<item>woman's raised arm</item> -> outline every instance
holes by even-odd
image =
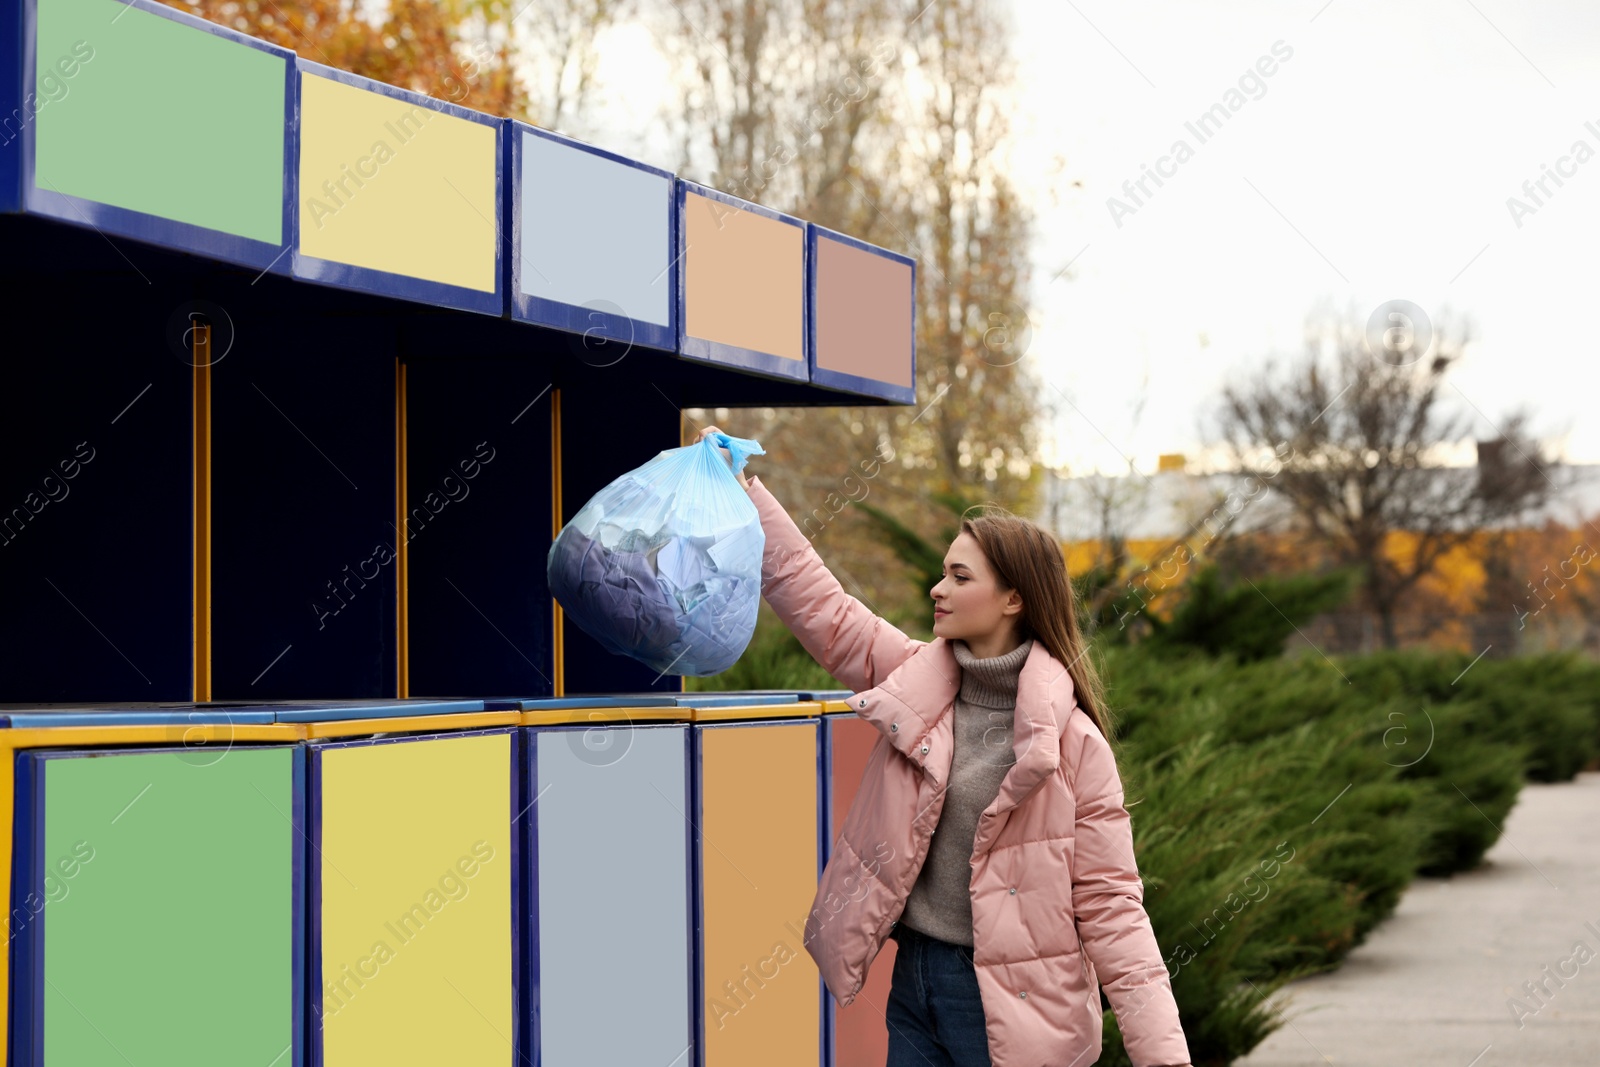
[[[777,615],[828,673],[856,693],[873,688],[925,643],[906,635],[845,590],[786,511],[756,476],[747,479],[740,471],[740,480],[758,510],[766,542],[762,565],[762,593]],[[720,431],[712,425],[701,432],[701,437]]]

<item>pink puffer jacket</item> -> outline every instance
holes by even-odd
[[[970,867],[975,959],[993,1067],[1089,1067],[1101,1053],[1100,987],[1103,983],[1134,1067],[1188,1064],[1189,1055],[1166,969],[1144,908],[1121,782],[1109,744],[1075,701],[1070,673],[1036,641],[1020,673],[1013,731],[1016,760],[978,824]],[[763,595],[828,673],[852,689],[851,709],[881,732],[826,867],[805,928],[805,943],[831,993],[845,1007],[854,1000],[918,876],[940,816],[953,755],[952,709],[961,674],[948,642],[912,640],[846,592],[775,498],[752,476],[748,488],[764,528]]]

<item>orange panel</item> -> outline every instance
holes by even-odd
[[[821,987],[819,971],[803,944],[804,923],[818,886],[818,722],[697,727],[701,758],[700,830],[703,933],[702,974],[705,1067],[816,1067],[821,1061],[820,1034]]]
[[[797,226],[690,193],[685,197],[684,329],[687,336],[756,351],[803,363],[806,357],[804,342],[805,275],[804,230]]]

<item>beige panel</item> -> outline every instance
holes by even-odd
[[[686,194],[684,239],[685,331],[688,336],[803,361],[804,253],[803,228],[724,204],[691,192]]]

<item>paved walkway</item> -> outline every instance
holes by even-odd
[[[1287,987],[1289,1022],[1271,1036],[1238,1067],[1310,1067],[1332,1063],[1352,1067],[1595,1067],[1600,1064],[1600,773],[1589,772],[1569,784],[1524,786],[1499,840],[1478,869],[1447,879],[1419,879],[1406,890],[1396,912],[1334,971]]]

